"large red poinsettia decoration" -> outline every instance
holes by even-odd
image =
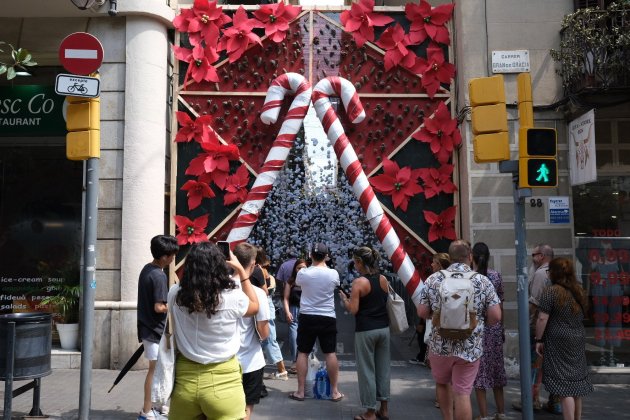
[[[212,118],[208,115],[200,116],[193,120],[186,112],[179,111],[175,113],[178,123],[181,127],[178,131],[175,137],[175,142],[189,142],[194,140],[200,143],[211,141],[218,141],[214,132],[210,127],[212,123]]]
[[[225,30],[219,42],[219,50],[228,52],[229,62],[232,63],[238,60],[251,44],[256,43],[262,45],[260,38],[252,30],[263,26],[258,20],[249,18],[244,8],[241,5],[234,15],[233,20],[233,25]]]
[[[205,214],[197,218],[193,221],[186,217],[178,215],[174,216],[175,221],[178,233],[176,237],[179,245],[184,245],[208,241],[208,239],[205,233],[205,229],[208,223],[209,214]]]
[[[445,164],[437,168],[426,168],[420,169],[420,176],[424,185],[424,194],[427,199],[431,198],[443,192],[449,194],[453,193],[458,189],[452,181],[452,175],[454,166],[449,164]]]
[[[245,165],[241,165],[236,171],[236,172],[228,177],[225,188],[226,193],[224,197],[224,205],[228,206],[236,202],[244,202],[248,192],[247,187],[250,178],[249,173]]]
[[[182,47],[174,46],[175,57],[179,60],[187,62],[189,64],[185,78],[185,85],[189,76],[192,76],[196,83],[202,82],[202,80],[214,82],[218,82],[219,80],[216,69],[212,64],[217,61],[219,57],[215,48],[209,45],[205,47],[201,45],[195,45],[192,50]]]
[[[455,147],[459,146],[462,140],[461,135],[457,127],[457,120],[451,117],[450,112],[444,102],[440,102],[433,117],[424,120],[424,125],[422,129],[413,134],[413,138],[422,142],[429,143],[432,152],[440,163],[447,163],[449,160]]]
[[[407,18],[411,23],[409,34],[411,44],[416,45],[422,43],[428,37],[434,41],[447,45],[451,44],[448,30],[445,25],[452,15],[454,7],[453,3],[438,6],[434,8],[425,0],[420,0],[420,4],[408,3],[405,7],[405,13]]]
[[[215,45],[218,38],[220,28],[231,21],[231,18],[222,12],[222,8],[217,6],[217,1],[199,0],[195,0],[192,8],[188,9],[182,9],[179,15],[174,18],[173,23],[174,27],[180,32],[188,32],[190,42],[193,46],[201,44],[202,39],[208,44]]]
[[[451,80],[455,74],[455,66],[446,61],[442,48],[436,44],[432,43],[427,49],[427,58],[417,57],[414,65],[412,69],[415,73],[421,74],[422,78],[421,82],[430,98],[433,98],[439,89],[441,83],[450,84]]]
[[[386,25],[394,21],[391,17],[374,12],[374,0],[361,0],[351,4],[351,10],[343,11],[340,16],[341,22],[347,32],[351,33],[357,46],[360,47],[367,41],[374,42],[374,27]]]
[[[219,143],[211,142],[205,142],[200,144],[204,151],[195,158],[191,160],[189,166],[185,172],[186,175],[200,176],[206,173],[212,173],[212,180],[220,188],[224,190],[229,172],[229,160],[238,160],[240,156],[237,146],[232,144],[228,145],[223,145]]]
[[[385,70],[387,71],[399,64],[407,68],[413,68],[416,62],[417,56],[407,48],[409,41],[402,27],[398,24],[388,27],[383,33],[377,43],[377,45],[386,50],[384,58]]]
[[[407,211],[408,204],[411,198],[417,194],[423,191],[422,187],[417,183],[420,176],[420,170],[409,167],[404,167],[401,169],[397,163],[386,158],[383,162],[383,167],[384,173],[380,175],[370,178],[371,185],[378,191],[386,195],[392,196],[394,208],[400,207],[402,211]]]
[[[450,206],[439,214],[426,210],[423,211],[425,219],[430,225],[428,236],[429,242],[431,242],[443,238],[454,240],[456,239],[456,235],[454,227],[454,218],[456,214],[456,206]]]
[[[215,197],[215,194],[207,183],[197,181],[193,180],[188,180],[181,188],[182,190],[187,191],[188,203],[189,210],[192,210],[198,207],[201,203],[203,198],[211,198]]]
[[[274,42],[278,43],[284,40],[289,27],[289,22],[296,18],[301,11],[301,6],[285,5],[282,1],[278,3],[261,5],[259,9],[253,12],[257,19],[264,24],[265,32],[266,36],[270,38]]]

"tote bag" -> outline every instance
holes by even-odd
[[[405,304],[402,298],[396,294],[391,285],[388,285],[389,290],[386,305],[389,318],[390,331],[395,334],[399,334],[407,330],[409,326],[406,314]]]
[[[175,369],[176,349],[174,331],[174,326],[169,312],[168,323],[164,333],[161,338],[159,345],[158,354],[151,390],[151,400],[158,405],[166,405],[171,395],[174,386],[175,376]],[[169,325],[171,330],[169,333]]]

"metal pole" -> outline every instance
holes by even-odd
[[[514,219],[516,262],[517,297],[518,311],[519,349],[520,380],[522,416],[522,420],[533,420],[532,389],[530,341],[528,287],[526,237],[525,210],[524,197],[531,197],[531,189],[519,189],[519,164],[518,160],[499,162],[499,169],[501,173],[512,173],[513,183]]]
[[[91,382],[94,322],[94,306],[96,282],[95,277],[96,253],[96,241],[98,202],[99,184],[99,158],[89,158],[86,163],[86,190],[85,213],[84,260],[82,292],[83,309],[81,322],[82,326],[81,355],[79,413],[79,420],[89,420],[91,401]]]
[[[514,215],[516,257],[517,291],[519,339],[520,369],[521,400],[522,408],[522,418],[525,420],[533,420],[532,390],[531,371],[530,336],[528,289],[528,280],[526,262],[527,258],[526,241],[524,195],[531,196],[531,190],[521,190],[530,194],[519,194],[518,183],[518,174],[513,175],[514,195]]]
[[[14,366],[15,341],[16,337],[16,322],[8,322],[7,325],[8,330],[7,333],[7,348],[6,361],[5,384],[3,419],[11,419],[12,413],[13,384]]]

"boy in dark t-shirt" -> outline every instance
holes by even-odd
[[[143,343],[145,357],[149,362],[149,367],[144,385],[144,398],[143,407],[137,420],[153,420],[159,418],[151,403],[151,388],[158,352],[159,342],[165,328],[167,312],[168,279],[164,270],[173,260],[179,248],[176,237],[166,235],[158,235],[151,239],[151,253],[153,257],[153,261],[145,265],[139,276],[138,288],[137,325],[138,340]]]

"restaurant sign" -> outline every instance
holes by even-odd
[[[56,94],[54,86],[30,85],[20,86],[0,86],[0,137],[16,137],[63,136],[67,133],[63,114],[63,105],[65,98]]]

